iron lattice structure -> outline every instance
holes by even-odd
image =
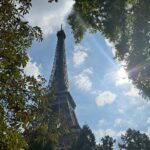
[[[57,34],[57,39],[58,37],[57,43],[55,56],[53,66],[51,75],[49,83],[49,87],[52,88],[53,88],[58,92],[59,90],[59,92],[63,90],[69,91],[68,90],[69,86],[68,82],[67,67],[66,60],[65,47],[65,43],[64,41],[66,37],[64,31],[61,29]]]
[[[54,61],[51,75],[49,83],[49,87],[50,91],[53,91],[56,98],[55,99],[53,102],[50,102],[53,112],[58,114],[61,123],[65,124],[69,131],[69,134],[66,135],[61,138],[60,143],[60,149],[63,149],[68,150],[74,139],[78,136],[80,129],[75,113],[75,109],[76,105],[69,91],[68,77],[67,72],[66,58],[65,49],[65,40],[66,36],[64,31],[61,28],[61,30],[57,32],[57,43]]]

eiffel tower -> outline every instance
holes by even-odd
[[[67,72],[66,58],[65,49],[65,40],[66,36],[64,31],[61,25],[61,30],[57,32],[57,43],[54,61],[50,79],[49,82],[49,88],[54,91],[54,94],[56,98],[51,104],[52,108],[52,110],[58,114],[59,118],[61,123],[65,124],[65,125],[69,131],[69,133],[61,138],[59,146],[59,149],[64,150],[68,150],[73,142],[77,137],[80,131],[80,127],[77,120],[75,113],[75,109],[76,105],[69,91],[69,86]]]

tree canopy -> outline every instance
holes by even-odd
[[[95,137],[90,128],[86,125],[84,125],[81,130],[78,138],[77,141],[74,142],[72,147],[71,150],[80,150],[78,149],[83,150],[94,150],[96,147]]]
[[[149,150],[150,148],[150,139],[145,133],[141,133],[140,131],[132,129],[128,129],[125,133],[121,135],[121,138],[114,139],[114,137],[109,137],[111,136],[107,135],[101,138],[101,142],[98,144],[96,144],[95,139],[95,137],[90,128],[86,125],[84,125],[81,130],[78,138],[73,144],[71,150],[79,150],[77,149],[84,150],[112,150],[120,148],[118,149],[122,150]]]
[[[32,45],[33,40],[42,41],[42,32],[40,28],[36,26],[34,27],[30,26],[28,22],[24,20],[24,16],[28,13],[31,6],[31,0],[1,0],[0,3],[0,121],[0,150],[17,150],[24,149],[28,147],[28,138],[31,138],[31,136],[35,130],[39,133],[41,130],[45,130],[41,127],[46,127],[49,122],[49,126],[45,129],[49,134],[50,138],[46,139],[52,141],[56,135],[56,129],[53,133],[50,124],[54,124],[54,120],[50,110],[49,110],[47,102],[47,91],[45,85],[45,80],[39,76],[37,80],[34,76],[27,76],[24,72],[24,68],[29,60],[27,49]],[[44,122],[40,122],[43,117],[45,120]],[[43,135],[44,134],[39,134],[42,138]],[[51,119],[51,122],[48,121]],[[46,111],[46,113],[42,111]]]
[[[114,143],[117,141],[115,140],[111,137],[108,135],[107,135],[101,139],[101,141],[102,143],[98,145],[97,146],[96,150],[113,150],[114,146]]]
[[[115,58],[126,64],[124,66],[128,73],[129,78],[135,86],[139,89],[141,94],[146,98],[150,99],[150,71],[149,67],[150,61],[150,15],[150,5],[149,0],[112,0],[92,0],[94,1],[87,0],[81,1],[83,0],[76,0],[72,11],[68,18],[68,21],[71,26],[76,42],[80,42],[84,35],[85,31],[94,32],[101,32],[109,41],[113,43],[116,50]]]
[[[126,132],[126,134],[121,136],[122,143],[119,143],[118,145],[121,150],[143,150],[141,149],[145,150],[149,150],[150,148],[150,140],[148,136],[144,133],[141,133],[138,131],[130,129],[129,128]]]

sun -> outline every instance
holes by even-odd
[[[124,68],[122,67],[121,66],[117,72],[117,84],[116,82],[117,85],[122,84],[130,83],[129,82],[128,75]]]

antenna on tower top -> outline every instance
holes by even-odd
[[[62,29],[62,23],[61,25],[61,31]]]

